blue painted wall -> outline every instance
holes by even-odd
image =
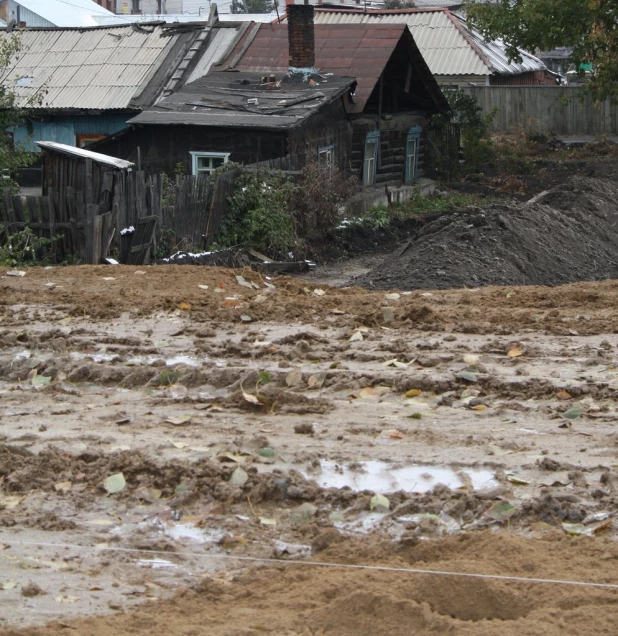
[[[76,146],[76,136],[80,134],[95,134],[108,135],[113,134],[127,127],[126,121],[133,117],[136,113],[116,113],[112,114],[71,116],[60,116],[44,121],[33,120],[21,126],[13,131],[15,144],[21,146],[30,151],[39,151],[39,148],[34,144],[38,141],[52,141],[69,145]]]

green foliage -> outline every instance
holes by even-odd
[[[49,238],[41,237],[37,236],[34,231],[27,227],[11,234],[2,226],[0,226],[0,266],[6,266],[11,267],[33,265],[45,265],[53,262],[53,251],[56,242],[62,238],[60,235]]]
[[[395,204],[390,207],[383,205],[374,206],[361,217],[345,220],[343,225],[349,227],[360,227],[378,229],[384,229],[388,227],[395,221],[404,221],[411,218],[433,214],[441,214],[455,209],[481,204],[485,205],[492,201],[486,197],[481,200],[478,196],[451,192],[441,195],[435,195],[423,196],[418,194],[405,203]]]
[[[275,0],[232,0],[231,11],[233,13],[269,13],[275,10]]]
[[[29,98],[18,100],[14,87],[15,82],[18,78],[11,75],[13,67],[22,50],[21,33],[14,33],[0,41],[0,192],[7,189],[17,191],[17,184],[11,179],[18,170],[31,164],[38,158],[36,153],[28,152],[21,147],[13,145],[11,130],[24,122],[28,114],[27,110],[41,104],[45,91],[41,90],[35,90]],[[3,81],[9,76],[9,81]]]
[[[385,0],[384,4],[384,8],[391,10],[402,9],[406,9],[413,8],[414,4],[412,0]]]
[[[529,50],[552,50],[558,47],[572,47],[571,60],[575,69],[583,76],[585,67],[592,65],[592,75],[587,87],[594,99],[618,98],[618,13],[615,0],[502,0],[496,3],[480,3],[468,0],[467,7],[468,18],[484,37],[491,39],[502,38],[507,45],[508,54],[513,60],[520,61],[521,57],[518,48]]]
[[[451,113],[447,115],[437,115],[432,120],[432,128],[439,130],[453,123],[459,123],[461,134],[461,145],[463,152],[463,166],[456,162],[454,157],[445,157],[443,164],[437,167],[443,172],[450,176],[459,172],[472,173],[479,172],[492,158],[492,144],[489,132],[489,126],[497,112],[484,115],[475,98],[460,90],[444,92],[451,107]]]
[[[229,199],[228,213],[223,218],[215,241],[218,246],[225,247],[246,244],[274,258],[282,256],[298,247],[299,243],[293,216],[289,213],[288,204],[293,194],[294,186],[287,175],[283,173],[247,172],[236,179],[233,192]]]

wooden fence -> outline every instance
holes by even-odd
[[[38,236],[47,238],[60,237],[52,246],[51,256],[52,262],[60,262],[74,255],[86,263],[96,264],[120,247],[121,230],[138,227],[141,219],[157,218],[151,257],[156,253],[157,244],[164,240],[168,249],[206,248],[213,238],[229,206],[229,199],[238,175],[258,169],[279,170],[295,173],[302,168],[302,158],[295,156],[288,156],[283,158],[229,170],[214,178],[206,176],[179,175],[172,179],[163,175],[147,175],[142,171],[129,172],[121,170],[97,171],[92,178],[92,166],[80,167],[69,163],[70,170],[84,170],[79,175],[56,175],[56,179],[46,182],[47,192],[45,196],[12,195],[6,192],[0,202],[0,244],[15,232],[28,226]],[[53,183],[63,184],[59,189],[53,189]]]
[[[562,135],[618,135],[618,103],[611,104],[610,100],[597,104],[584,92],[582,87],[540,86],[472,86],[464,88],[465,92],[475,97],[484,114],[497,112],[489,128],[494,132],[538,132]]]

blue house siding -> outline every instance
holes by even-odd
[[[29,151],[39,152],[40,150],[36,145],[36,141],[52,141],[69,145],[76,145],[77,134],[90,134],[111,135],[127,127],[126,121],[135,115],[134,113],[114,113],[114,114],[67,116],[60,116],[44,121],[32,120],[13,131],[14,140],[15,144],[23,147]]]

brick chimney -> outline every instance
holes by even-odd
[[[289,50],[289,66],[296,68],[311,68],[315,66],[314,14],[314,9],[313,5],[307,4],[288,4],[286,7],[287,15]]]

